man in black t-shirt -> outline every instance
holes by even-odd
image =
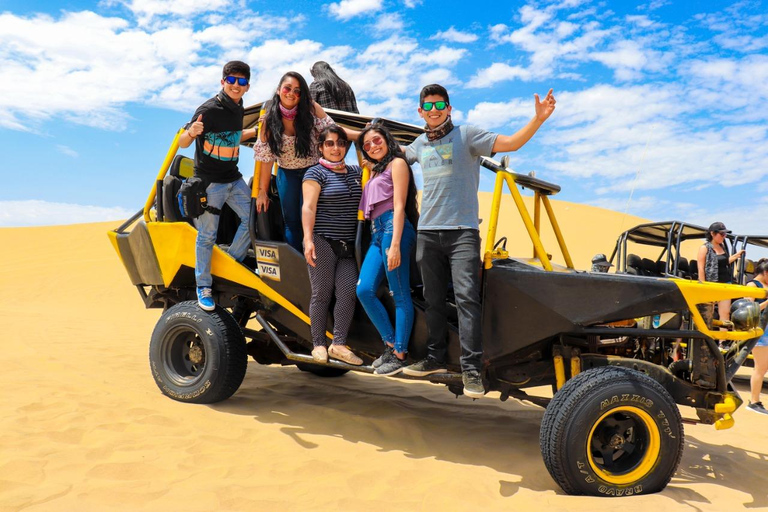
[[[203,103],[195,112],[185,131],[179,137],[179,146],[186,149],[195,141],[195,153],[194,164],[195,174],[207,183],[207,209],[197,220],[198,233],[196,243],[196,267],[195,271],[198,303],[203,310],[211,311],[215,309],[212,293],[211,259],[218,228],[220,210],[226,202],[240,218],[240,224],[228,252],[236,261],[242,261],[250,244],[248,227],[251,193],[237,167],[240,143],[255,136],[255,129],[243,130],[243,96],[249,89],[250,67],[241,61],[231,61],[224,66],[221,83],[222,89],[216,96]]]

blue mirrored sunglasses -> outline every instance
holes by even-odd
[[[241,86],[245,86],[248,85],[249,81],[247,78],[230,76],[225,76],[225,80],[228,84],[233,85],[237,82],[237,84]]]

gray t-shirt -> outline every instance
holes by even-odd
[[[481,156],[490,156],[497,134],[486,131],[471,125],[462,125],[455,128],[443,138],[429,142],[425,133],[421,135],[411,144],[405,147],[406,157],[409,163],[419,162],[423,173],[423,189],[418,230],[427,230],[479,229],[478,214],[479,206],[477,194],[479,185],[479,169]]]

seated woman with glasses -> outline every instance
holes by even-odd
[[[304,253],[308,268],[311,286],[311,298],[309,308],[313,346],[312,355],[316,361],[325,362],[329,357],[355,365],[361,365],[363,361],[346,346],[347,336],[353,317],[356,300],[355,291],[358,275],[354,251],[358,208],[362,192],[361,182],[362,174],[360,167],[347,165],[344,161],[349,144],[345,131],[337,126],[332,126],[319,133],[318,150],[322,155],[318,164],[308,169],[304,175],[302,187],[303,193],[302,220],[304,231]],[[335,299],[332,346],[326,348],[326,329],[328,309],[335,290]]]
[[[410,287],[410,265],[411,253],[415,246],[418,211],[415,186],[411,170],[400,147],[388,130],[375,124],[361,131],[362,150],[366,159],[373,162],[372,177],[365,187],[360,207],[366,219],[371,220],[372,239],[360,271],[357,294],[369,317],[381,335],[384,345],[384,352],[373,364],[376,375],[396,375],[405,365],[414,316]],[[395,304],[395,323],[394,327],[383,304],[375,294],[385,275]]]
[[[266,105],[266,113],[260,121],[262,125],[260,135],[254,146],[254,159],[263,162],[260,178],[259,191],[256,201],[257,212],[267,211],[269,202],[267,194],[271,175],[272,162],[276,160],[278,164],[277,187],[280,198],[285,230],[285,241],[301,253],[302,229],[301,217],[302,183],[304,174],[308,168],[318,163],[320,155],[317,148],[318,135],[323,129],[336,124],[316,102],[312,101],[307,83],[299,73],[291,71],[283,75],[273,97]],[[345,130],[349,137],[356,138],[357,132]]]

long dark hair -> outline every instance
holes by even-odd
[[[331,66],[326,61],[316,61],[311,68],[310,72],[316,82],[326,90],[335,100],[341,104],[348,103],[352,103],[356,106],[354,93],[350,85],[338,76]]]
[[[364,128],[360,133],[358,140],[359,148],[366,159],[372,162],[374,161],[363,148],[364,139],[367,133],[372,132],[378,133],[384,140],[388,151],[386,156],[376,163],[371,171],[374,176],[384,172],[389,164],[396,158],[402,158],[406,163],[409,174],[409,182],[405,208],[405,212],[406,216],[415,229],[418,224],[419,214],[417,196],[417,190],[412,170],[399,144],[394,137],[383,125],[377,124],[373,124]]]
[[[280,102],[279,91],[286,78],[294,78],[299,82],[301,93],[299,99],[297,115],[294,121],[296,135],[295,152],[296,157],[304,158],[311,154],[311,147],[310,138],[311,132],[314,127],[314,118],[309,88],[304,78],[297,72],[289,71],[282,76],[278,84],[278,88],[266,106],[267,126],[266,139],[271,151],[276,157],[282,153],[282,140],[284,129],[281,112],[279,106]]]

